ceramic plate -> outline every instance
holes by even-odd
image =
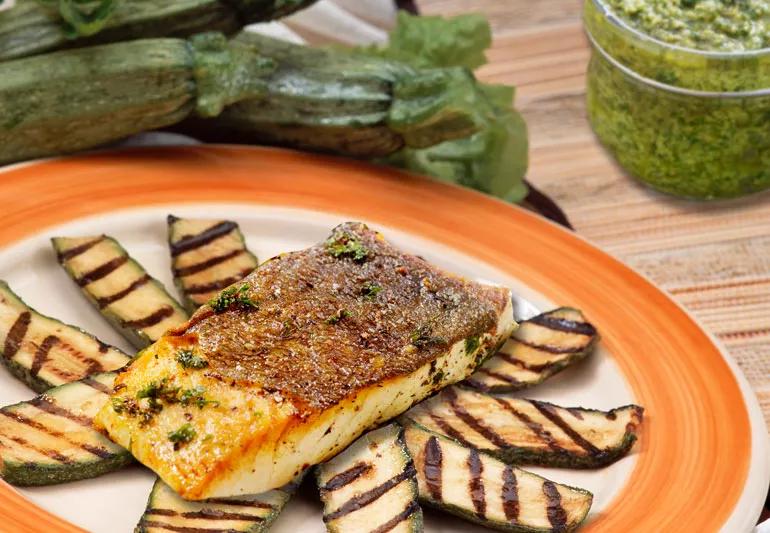
[[[607,409],[634,402],[647,408],[639,442],[630,455],[606,469],[591,471],[532,469],[555,480],[590,489],[596,498],[583,532],[645,531],[749,531],[756,521],[770,477],[767,434],[756,400],[734,364],[689,315],[643,277],[580,238],[524,210],[466,190],[364,164],[278,150],[211,146],[131,150],[15,166],[0,174],[0,203],[3,215],[0,225],[0,275],[29,303],[42,312],[80,326],[128,351],[129,347],[85,301],[54,260],[48,239],[54,235],[110,234],[118,239],[154,275],[172,287],[166,239],[165,215],[236,219],[252,248],[263,260],[280,252],[301,249],[325,238],[331,228],[344,220],[364,220],[401,247],[461,275],[511,286],[521,299],[523,315],[564,304],[581,308],[602,334],[601,348],[590,360],[527,392],[527,396],[567,405]],[[0,524],[15,531],[57,531],[131,532],[142,513],[154,476],[138,466],[102,477],[62,486],[18,490],[0,484]],[[291,502],[272,530],[282,533],[325,531],[312,490],[305,490]],[[33,394],[4,371],[0,375],[0,404],[29,399]],[[427,531],[471,531],[473,526],[429,511],[426,520]]]

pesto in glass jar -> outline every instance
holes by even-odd
[[[770,41],[770,0],[585,0],[584,20],[593,49],[588,76],[588,111],[593,128],[603,143],[627,171],[656,189],[676,195],[701,199],[730,198],[770,188],[770,49],[765,48]]]
[[[759,49],[770,46],[770,3],[766,0],[605,0],[609,9],[633,28],[657,40],[687,48],[711,51],[739,51]]]

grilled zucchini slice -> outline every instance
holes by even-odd
[[[572,308],[562,307],[537,316],[521,323],[519,328],[496,355],[490,359],[463,384],[487,392],[509,392],[537,385],[562,370],[582,360],[592,352],[599,338],[597,331],[593,325],[586,321],[581,311]]]
[[[195,219],[179,218],[169,214],[168,219],[168,237],[175,283],[183,296],[185,305],[188,311],[193,312],[199,307],[207,302],[223,289],[241,280],[258,266],[258,258],[247,249],[244,238],[236,222],[225,220]]]
[[[158,478],[150,495],[147,507],[139,523],[135,529],[135,533],[188,532],[199,532],[258,533],[267,531],[273,522],[278,516],[296,489],[298,483],[292,483],[282,488],[256,495],[198,501],[186,501]]]
[[[324,518],[328,531],[338,533],[354,533],[396,531],[407,532],[421,532],[423,520],[419,504],[414,465],[406,447],[401,426],[397,424],[391,424],[362,436],[343,452],[316,469],[317,481],[324,506]]]
[[[421,502],[490,528],[521,533],[569,532],[578,527],[589,511],[593,497],[590,492],[556,483],[505,463],[474,448],[470,448],[444,436],[430,431],[414,422],[407,422],[405,426],[405,439],[415,464]]]
[[[549,403],[535,400],[502,398],[455,387],[451,387],[407,412],[405,416],[431,430],[455,439],[464,445],[482,450],[507,462],[569,468],[596,468],[610,464],[625,455],[637,439],[637,431],[643,416],[643,408],[633,404],[607,411],[557,406]]]
[[[43,392],[51,388],[80,379],[92,374],[120,369],[130,361],[130,357],[118,349],[104,343],[82,330],[39,313],[24,303],[10,288],[6,282],[0,280],[0,345],[2,349],[3,361],[11,373],[37,392]]]
[[[161,283],[149,275],[141,265],[129,256],[124,248],[113,238],[104,235],[93,237],[58,237],[51,240],[60,263],[90,301],[98,308],[102,315],[138,349],[144,348],[159,338],[165,331],[186,321],[189,315],[168,293]]]
[[[93,417],[108,399],[116,374],[111,372],[99,374],[55,388],[33,399],[0,409],[0,475],[6,482],[19,486],[31,486],[48,485],[95,477],[121,468],[131,462],[132,458],[129,452],[111,441],[92,427]]]

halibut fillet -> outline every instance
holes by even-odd
[[[443,272],[420,258],[399,251],[362,223],[346,223],[334,229],[328,240],[303,251],[284,254],[270,260],[196,312],[187,323],[171,331],[141,353],[117,378],[110,402],[96,415],[97,424],[184,498],[192,500],[260,493],[286,484],[304,470],[337,454],[364,432],[400,414],[439,389],[468,377],[514,330],[510,290],[469,281]]]

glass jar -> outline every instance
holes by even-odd
[[[601,141],[628,172],[657,190],[675,195],[698,199],[714,199],[735,197],[770,188],[770,49],[735,52],[717,52],[689,49],[656,40],[631,27],[613,14],[601,0],[585,0],[584,22],[593,49],[588,71],[587,98],[588,113],[593,129]]]

